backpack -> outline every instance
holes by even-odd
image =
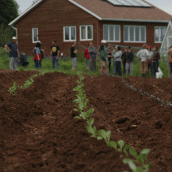
[[[101,50],[100,53],[100,55],[99,55],[102,60],[105,61],[106,61],[106,55],[105,50]]]

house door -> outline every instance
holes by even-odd
[[[172,44],[172,36],[169,36],[167,40],[167,47],[169,48]]]

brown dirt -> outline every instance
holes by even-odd
[[[77,114],[73,110],[75,104],[71,102],[77,96],[73,89],[76,85],[77,76],[69,76],[65,74],[56,73],[45,74],[44,76],[36,77],[33,85],[27,89],[18,91],[16,96],[10,95],[8,91],[14,81],[21,85],[27,79],[35,73],[33,72],[18,72],[0,71],[0,86],[1,88],[0,96],[0,171],[5,172],[78,172],[120,172],[129,170],[127,166],[123,164],[119,153],[112,149],[107,147],[104,141],[99,141],[90,137],[84,126],[86,125],[86,121],[79,121],[73,118]],[[171,146],[172,142],[172,126],[171,109],[162,107],[154,100],[141,95],[137,92],[129,89],[122,83],[120,78],[106,77],[92,77],[86,76],[84,81],[86,93],[90,101],[89,106],[95,108],[94,119],[95,117],[95,126],[99,129],[112,130],[112,140],[116,141],[122,139],[127,143],[133,146],[139,151],[144,148],[150,148],[151,152],[149,156],[149,161],[153,162],[153,166],[149,172],[171,172],[172,166],[172,150]],[[131,126],[136,124],[136,128]],[[139,81],[136,77],[135,81]],[[133,76],[132,81],[134,82]]]

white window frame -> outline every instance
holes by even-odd
[[[104,24],[103,27],[103,39],[107,41],[107,42],[121,42],[121,26],[119,25],[108,24]],[[114,37],[115,35],[115,26],[119,26],[119,40],[112,40],[114,41],[110,40],[110,33],[109,29],[110,31],[110,26],[114,26],[113,30],[114,32]],[[104,36],[104,26],[108,26],[108,30],[109,32],[108,36],[108,40],[105,39]]]
[[[93,39],[93,25],[80,25],[80,41],[92,41]],[[82,27],[86,27],[86,39],[82,39],[82,35],[81,30]],[[88,39],[88,26],[91,26],[92,34],[92,38],[90,39]]]
[[[166,32],[167,30],[167,26],[154,26],[154,43],[162,43],[164,41],[160,41],[160,36],[161,38],[160,32],[160,28],[166,28]],[[155,29],[157,29],[158,27],[159,33],[159,41],[155,41]],[[165,36],[165,35],[164,34],[164,36]]]
[[[39,33],[38,32],[38,28],[32,28],[32,43],[37,43],[39,40],[39,36],[38,38]],[[34,41],[34,29],[37,29],[37,33],[38,33],[37,37],[37,41]]]
[[[63,41],[66,42],[71,42],[76,41],[77,37],[77,33],[76,26],[64,26],[63,29]],[[71,37],[71,28],[74,27],[75,27],[75,40],[72,40]],[[65,28],[69,28],[69,40],[65,40]]]
[[[146,43],[147,41],[147,33],[146,26],[141,25],[143,26],[139,25],[124,25],[123,28],[123,38],[124,42],[131,43]],[[134,27],[134,41],[130,41],[130,27]],[[146,28],[145,29],[145,41],[141,41],[141,26],[142,27]],[[136,41],[135,28],[135,27],[139,27],[139,39],[140,41]],[[129,27],[128,32],[128,41],[125,40],[125,26]]]

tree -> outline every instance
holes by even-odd
[[[19,6],[15,0],[0,0],[0,47],[3,46],[10,41],[12,36],[15,36],[16,32],[16,31],[9,26],[8,25],[9,23],[17,17],[18,17],[18,10]]]
[[[1,1],[0,4],[0,23],[1,23],[7,26],[8,24],[9,23],[17,17],[18,17],[18,10],[19,6],[15,0],[0,0]]]

